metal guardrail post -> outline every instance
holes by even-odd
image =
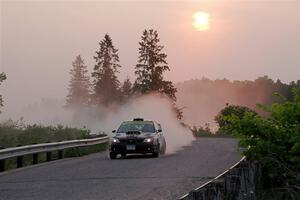
[[[17,168],[19,168],[23,167],[23,157],[25,156],[18,156],[17,159]]]
[[[52,152],[46,152],[46,160],[47,162],[52,160]]]
[[[58,157],[59,159],[63,159],[64,155],[62,154],[64,153],[63,150],[59,150],[58,153]]]
[[[1,160],[0,161],[0,172],[6,171],[5,170],[5,159]],[[4,149],[4,147],[0,146],[0,149]]]
[[[0,160],[0,172],[6,171],[5,170],[5,158],[4,160]]]
[[[38,153],[34,153],[36,154],[33,154],[33,157],[32,164],[37,164],[38,162]]]

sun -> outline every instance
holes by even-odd
[[[198,11],[200,12],[193,13],[195,14],[193,16],[194,20],[192,24],[196,30],[201,31],[205,31],[209,29],[210,21],[210,15],[209,13]]]

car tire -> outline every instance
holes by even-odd
[[[159,156],[160,150],[160,146],[158,142],[158,144],[157,151],[153,152],[152,155],[154,158],[158,158]]]
[[[109,154],[109,158],[112,159],[116,159],[117,158],[117,154],[113,152],[110,152]]]
[[[162,150],[161,150],[160,154],[164,155],[166,151],[166,142],[164,141],[162,146]]]
[[[154,158],[158,158],[159,156],[159,152],[153,152],[152,155]]]
[[[121,155],[123,158],[126,157],[126,153],[122,153]]]

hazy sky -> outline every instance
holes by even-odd
[[[138,52],[138,45],[142,31],[146,28],[153,28],[157,30],[161,39],[161,43],[165,46],[164,50],[168,55],[167,60],[172,71],[166,74],[166,78],[176,82],[197,78],[204,76],[213,79],[219,78],[236,79],[242,80],[247,79],[253,80],[259,76],[267,75],[274,79],[280,79],[286,83],[300,78],[300,1],[279,0],[275,1],[265,0],[258,1],[246,0],[235,1],[231,0],[217,1],[206,0],[196,1],[98,1],[91,2],[81,1],[6,1],[0,0],[1,12],[1,39],[0,70],[8,74],[8,80],[1,86],[0,90],[5,99],[7,109],[37,102],[42,98],[62,99],[66,96],[69,77],[68,72],[76,55],[81,54],[90,70],[95,63],[93,58],[98,47],[98,43],[107,32],[112,37],[115,47],[119,49],[120,60],[123,67],[119,76],[122,81],[127,76],[133,79],[134,75],[133,71],[137,60]],[[193,20],[193,14],[198,11],[210,13],[210,29],[206,31],[198,31],[192,26]]]

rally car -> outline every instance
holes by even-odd
[[[141,118],[136,118],[131,121],[125,121],[120,125],[118,129],[113,131],[114,135],[110,142],[109,149],[109,156],[112,160],[116,158],[119,153],[123,158],[128,154],[152,154],[153,157],[159,157],[160,154],[164,154],[166,150],[166,142],[163,134],[162,129],[160,124],[154,121],[146,121]]]

